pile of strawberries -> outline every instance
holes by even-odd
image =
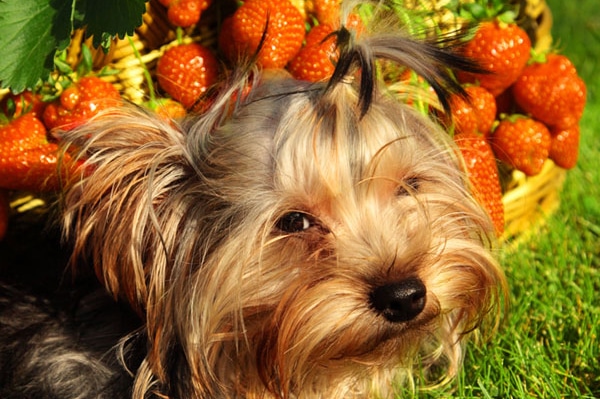
[[[562,55],[551,52],[533,55],[530,37],[515,23],[490,16],[462,46],[461,51],[491,73],[485,74],[456,73],[456,77],[463,85],[467,96],[456,95],[451,99],[452,115],[439,118],[458,144],[477,199],[489,210],[499,234],[503,229],[502,193],[498,169],[498,161],[531,176],[538,174],[548,157],[563,168],[572,168],[577,163],[580,121],[586,97],[585,87],[571,62]],[[150,72],[158,86],[145,105],[168,118],[179,118],[191,111],[201,111],[209,100],[207,94],[230,65],[244,58],[253,57],[261,67],[285,69],[297,79],[316,81],[327,79],[333,72],[337,51],[332,33],[338,28],[339,0],[245,0],[218,22],[218,42],[210,47],[183,37],[194,37],[194,30],[213,2],[209,0],[151,0],[152,7],[161,7],[178,39],[160,58]],[[122,96],[109,82],[89,72],[71,74],[24,93],[5,95],[1,102],[2,122],[0,128],[0,238],[6,213],[7,190],[49,191],[58,189],[63,175],[78,165],[68,163],[68,154],[62,155],[66,166],[58,174],[57,132],[78,126],[102,109],[119,104]],[[362,19],[357,15],[351,15],[349,23],[360,32]]]
[[[77,164],[70,159],[69,155],[59,153],[57,140],[49,133],[54,129],[68,130],[80,125],[103,109],[120,104],[122,95],[110,84],[96,76],[89,75],[72,82],[58,94],[48,97],[40,92],[27,91],[22,93],[5,95],[0,104],[0,240],[4,235],[7,227],[9,190],[20,190],[40,192],[57,190],[60,186],[60,181],[77,168]]]
[[[489,72],[485,74],[457,73],[458,79],[464,86],[468,99],[457,95],[452,100],[452,124],[448,127],[454,132],[454,138],[462,152],[475,194],[488,210],[492,217],[498,233],[502,233],[504,224],[501,186],[495,159],[505,166],[518,170],[529,176],[538,175],[549,158],[560,167],[570,170],[577,164],[580,131],[579,121],[582,116],[586,100],[586,87],[572,63],[566,56],[550,51],[538,54],[534,51],[527,33],[514,22],[507,23],[495,19],[479,24],[476,33],[462,48],[463,53],[476,61]]]

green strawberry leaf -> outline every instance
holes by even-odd
[[[507,10],[499,14],[497,18],[500,21],[506,24],[510,24],[515,23],[516,17],[517,19],[517,14],[515,11],[511,10]]]
[[[26,89],[34,87],[40,79],[46,78],[54,68],[54,54],[57,49],[64,50],[68,45],[72,29],[73,0],[21,0],[17,1],[0,1],[0,47],[4,53],[0,60],[0,83],[2,87],[10,87],[13,92],[20,92]]]
[[[142,24],[142,16],[145,11],[145,6],[146,0],[80,0],[81,4],[77,7],[84,15],[83,23],[86,27],[86,32],[88,36],[93,36],[93,43],[94,47],[98,47],[106,42],[106,36],[117,37],[122,39],[127,35],[132,35],[135,28]]]
[[[32,0],[4,1],[0,0],[0,48],[4,52],[0,60],[0,87],[9,88],[16,93],[33,88],[41,81],[45,81],[55,68],[55,55],[67,48],[74,28],[86,28],[86,34],[93,37],[94,46],[107,47],[112,37],[122,38],[133,33],[135,28],[142,24],[142,16],[145,11],[145,0]]]

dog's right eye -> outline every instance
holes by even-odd
[[[291,212],[286,214],[277,221],[276,226],[281,231],[288,233],[295,233],[299,232],[304,231],[311,227],[313,224],[311,217],[304,213],[300,212]]]
[[[403,183],[397,188],[396,195],[399,196],[405,196],[417,193],[419,189],[421,184],[421,180],[416,177],[410,177],[405,179]]]

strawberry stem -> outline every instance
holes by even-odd
[[[458,14],[463,18],[469,21],[486,21],[497,20],[504,24],[509,24],[514,23],[518,13],[517,14],[518,5],[509,4],[504,0],[475,0],[474,2],[464,3],[458,3]]]
[[[532,47],[531,52],[530,60],[528,61],[528,65],[530,65],[536,63],[543,63],[547,62],[547,56],[548,52],[546,51],[539,51]]]
[[[77,66],[77,73],[79,77],[87,75],[92,71],[93,67],[93,59],[92,54],[88,46],[82,43],[81,49],[81,53],[82,57],[81,61]]]
[[[176,39],[178,44],[183,44],[183,39],[184,33],[183,28],[182,28],[178,26],[176,30]]]

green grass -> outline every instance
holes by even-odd
[[[600,398],[600,7],[596,1],[548,0],[554,16],[553,37],[560,50],[572,59],[588,86],[588,103],[581,123],[582,139],[579,165],[569,172],[561,197],[561,206],[536,233],[515,247],[504,248],[500,257],[510,283],[510,308],[508,318],[497,336],[484,346],[471,346],[466,355],[465,366],[456,383],[440,391],[416,393],[417,398]]]

